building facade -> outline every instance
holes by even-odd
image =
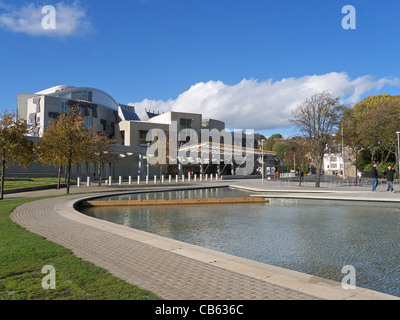
[[[355,178],[357,174],[356,168],[354,164],[355,162],[355,154],[351,149],[346,147],[343,149],[341,145],[333,145],[326,149],[324,156],[323,170],[325,175],[342,176],[349,178]]]
[[[220,158],[216,161],[212,161],[212,154],[208,162],[202,160],[185,163],[179,160],[173,165],[149,165],[149,160],[147,156],[149,148],[153,142],[149,137],[149,132],[160,129],[168,139],[168,144],[176,146],[178,151],[189,146],[188,153],[199,151],[199,146],[206,143],[213,145],[219,144],[221,149],[223,145],[234,145],[238,148],[245,148],[252,151],[256,164],[252,173],[256,172],[261,152],[254,137],[243,132],[231,131],[227,130],[223,121],[212,119],[203,119],[201,114],[180,112],[154,113],[146,110],[146,119],[140,119],[134,106],[120,104],[110,95],[104,91],[88,87],[78,87],[64,85],[54,87],[32,94],[18,94],[17,109],[18,116],[28,124],[30,138],[36,140],[40,138],[53,120],[63,113],[68,113],[72,107],[76,107],[85,120],[85,127],[90,128],[96,132],[107,132],[108,136],[116,141],[114,146],[115,160],[102,166],[103,174],[101,178],[110,176],[114,178],[121,176],[125,178],[166,173],[172,168],[172,174],[186,174],[188,170],[197,173],[207,173],[235,174],[239,163],[228,164]],[[73,168],[72,177],[90,177],[97,180],[95,166],[90,163],[83,163]],[[35,163],[29,168],[30,175],[53,175],[58,169]],[[219,133],[218,140],[205,136],[203,132]],[[12,174],[22,170],[15,167],[8,171]],[[264,158],[268,158],[267,152]]]

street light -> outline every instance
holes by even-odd
[[[262,144],[262,184],[264,184],[264,143],[265,139],[263,139],[261,140]]]

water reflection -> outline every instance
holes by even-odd
[[[165,206],[122,207],[104,208],[86,208],[83,212],[89,215],[149,232],[254,260],[299,271],[334,280],[341,281],[343,277],[341,270],[344,265],[353,265],[356,269],[357,285],[395,295],[400,296],[400,253],[399,249],[400,237],[400,209],[394,204],[385,204],[371,203],[300,200],[280,200],[276,199],[267,204],[263,203],[241,204],[216,204]],[[191,197],[220,197],[247,196],[251,193],[226,188],[215,190],[191,190]],[[164,198],[188,197],[189,192],[172,192],[122,196],[123,199]]]

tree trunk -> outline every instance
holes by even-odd
[[[62,166],[59,166],[58,169],[58,176],[57,189],[60,189],[61,187],[61,174]]]
[[[322,160],[320,158],[319,160],[316,167],[317,172],[316,173],[316,180],[315,187],[319,188],[320,187],[321,171],[323,161],[323,157]]]
[[[392,153],[389,151],[388,152],[388,153],[384,161],[384,163],[388,163],[387,162],[389,158]]]
[[[3,159],[1,167],[1,178],[0,195],[0,200],[3,200],[4,196],[4,188],[5,172],[5,162]]]
[[[359,181],[358,176],[358,151],[356,148],[355,153],[355,165],[356,173],[355,171],[356,179],[356,186],[358,186],[358,179]]]
[[[98,182],[98,186],[101,186],[101,164],[98,164],[98,180],[99,178]]]
[[[67,193],[69,196],[70,192],[70,180],[71,172],[72,162],[71,157],[68,161],[67,174]]]

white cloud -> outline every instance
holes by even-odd
[[[131,104],[135,106],[140,116],[144,119],[144,108],[161,112],[176,111],[202,113],[204,118],[223,120],[228,128],[267,130],[290,126],[289,119],[291,115],[291,110],[311,95],[327,90],[337,97],[341,98],[343,102],[351,104],[358,102],[363,95],[373,90],[378,90],[387,85],[400,86],[400,79],[383,78],[376,81],[369,76],[364,76],[351,80],[347,74],[333,72],[322,75],[315,75],[298,78],[289,78],[274,82],[273,80],[260,81],[253,79],[245,79],[233,86],[227,85],[220,81],[213,81],[197,83],[174,99],[166,101],[160,100],[145,100]]]
[[[42,6],[31,3],[18,7],[12,4],[6,4],[0,1],[0,10],[5,12],[0,14],[0,28],[12,31],[18,33],[24,33],[29,35],[38,36],[42,35],[62,37],[79,34],[80,35],[84,34],[92,30],[92,26],[87,17],[86,12],[81,6],[78,0],[68,4],[61,2],[51,5],[55,8],[56,16],[56,29],[45,29],[42,25],[42,20],[46,17],[46,13],[42,13]]]

